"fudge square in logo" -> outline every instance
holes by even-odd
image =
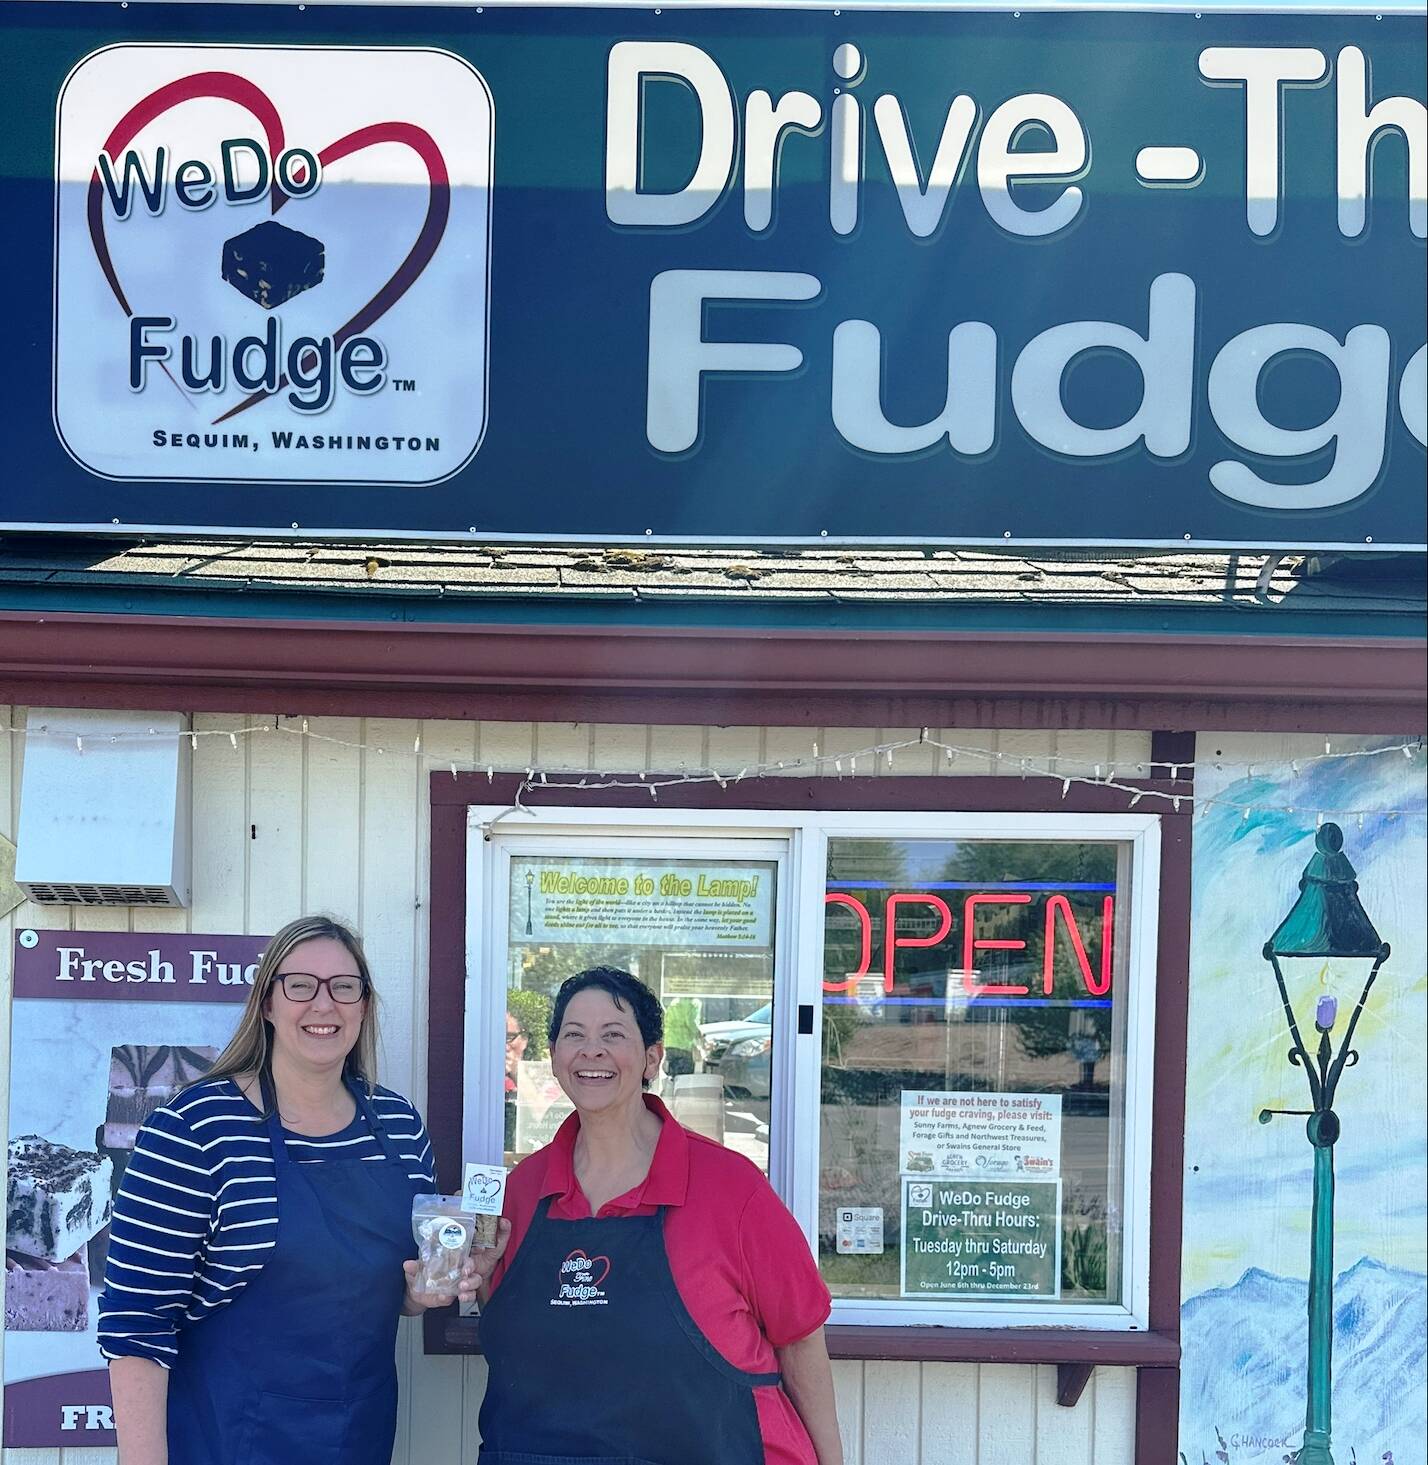
[[[427,484],[452,475],[477,452],[485,427],[493,108],[485,82],[467,62],[447,52],[418,48],[116,45],[84,58],[62,88],[58,109],[54,396],[55,427],[72,457],[93,473],[119,479]]]

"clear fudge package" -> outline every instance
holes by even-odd
[[[430,1295],[455,1296],[464,1265],[474,1247],[488,1247],[494,1243],[494,1235],[485,1236],[486,1223],[494,1233],[494,1218],[476,1216],[462,1210],[462,1197],[458,1195],[421,1194],[414,1197],[412,1213],[414,1238],[418,1248],[419,1273],[413,1285],[413,1291]]]

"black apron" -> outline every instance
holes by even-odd
[[[509,1270],[481,1314],[480,1334],[490,1373],[480,1416],[480,1465],[763,1465],[765,1458],[754,1390],[779,1386],[779,1373],[745,1373],[726,1360],[703,1335],[683,1303],[672,1276],[664,1239],[664,1209],[651,1216],[552,1221],[548,1196],[541,1201]]]

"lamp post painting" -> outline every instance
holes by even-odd
[[[1331,1429],[1334,1168],[1332,1151],[1341,1127],[1332,1105],[1343,1071],[1360,1061],[1351,1041],[1378,972],[1390,953],[1359,901],[1356,873],[1343,849],[1343,832],[1337,824],[1325,823],[1316,833],[1316,852],[1305,867],[1294,906],[1263,948],[1263,956],[1272,966],[1291,1039],[1288,1060],[1305,1071],[1312,1107],[1308,1110],[1261,1110],[1260,1121],[1267,1124],[1276,1114],[1304,1114],[1314,1159],[1309,1296],[1306,1427],[1298,1465],[1333,1465],[1330,1443]],[[1305,1044],[1282,963],[1307,959],[1318,960],[1325,983],[1335,962],[1371,963],[1336,1050],[1333,1035],[1339,1019],[1340,994],[1322,990],[1315,1003],[1312,1021],[1319,1038],[1312,1054]]]

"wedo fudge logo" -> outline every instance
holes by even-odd
[[[90,471],[116,478],[422,484],[449,477],[476,453],[485,427],[492,103],[482,78],[461,58],[433,50],[120,45],[95,53],[78,65],[62,89],[58,110],[54,408],[57,431],[73,456]]]
[[[575,1249],[560,1264],[556,1295],[551,1300],[551,1305],[562,1307],[608,1305],[608,1296],[603,1288],[611,1269],[611,1262],[606,1255],[589,1256],[581,1249]]]

